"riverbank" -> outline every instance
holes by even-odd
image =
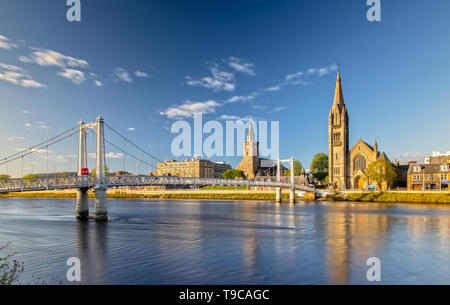
[[[275,191],[262,191],[234,190],[205,190],[201,191],[197,190],[175,191],[119,191],[113,190],[107,192],[107,197],[111,199],[187,199],[210,200],[256,200],[275,201]],[[11,197],[24,198],[76,198],[76,191],[42,191],[40,192],[26,192],[2,194],[0,198],[13,198]],[[282,196],[283,200],[289,200],[289,192],[283,192]],[[94,192],[89,192],[89,198],[94,198]],[[304,200],[299,198],[298,200]]]
[[[340,193],[329,196],[326,198],[335,201],[343,201],[366,202],[375,202],[398,203],[398,202],[405,203],[450,203],[450,192],[399,192],[392,191],[388,192],[362,192],[354,193],[350,192],[346,193]]]

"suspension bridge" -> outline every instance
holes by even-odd
[[[276,188],[276,201],[281,203],[281,189],[288,189],[290,193],[290,202],[295,204],[295,191],[299,190],[304,192],[317,193],[314,188],[295,184],[294,173],[292,169],[290,183],[281,182],[281,162],[289,162],[293,170],[295,159],[277,160],[277,181],[271,181],[260,179],[251,180],[183,177],[139,175],[111,176],[107,174],[106,155],[106,144],[123,154],[125,166],[125,157],[127,156],[155,170],[157,166],[150,162],[163,162],[153,154],[145,150],[104,122],[103,118],[99,117],[95,122],[87,123],[81,122],[76,126],[35,146],[20,151],[12,155],[0,159],[0,166],[5,166],[7,173],[12,162],[21,162],[22,176],[24,172],[24,157],[32,158],[33,154],[41,153],[46,154],[45,158],[47,166],[47,173],[49,169],[49,147],[78,135],[77,171],[76,175],[64,177],[48,175],[30,178],[0,179],[0,193],[25,192],[72,189],[77,189],[76,212],[76,218],[82,220],[92,218],[98,221],[106,221],[108,216],[106,202],[108,189],[115,187],[126,187],[131,186],[135,187],[154,186],[235,186]],[[95,162],[95,176],[89,175],[88,164],[87,135],[89,131],[95,136],[96,143]],[[122,139],[125,144],[137,150],[137,156],[105,138],[105,126],[114,134]],[[95,217],[89,217],[88,192],[91,188],[95,192]],[[147,156],[148,160],[142,160],[141,155]]]

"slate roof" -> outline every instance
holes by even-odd
[[[447,173],[450,173],[450,167],[449,165],[448,168],[449,170],[445,171],[441,171],[441,165],[445,165],[443,164],[411,164],[408,171],[408,174],[419,174],[423,173],[423,171],[419,172],[415,172],[414,169],[415,166],[419,166],[423,169],[425,174]]]

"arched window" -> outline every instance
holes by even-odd
[[[354,161],[353,166],[354,170],[365,170],[366,168],[366,161],[365,157],[361,155],[357,155],[354,159]]]

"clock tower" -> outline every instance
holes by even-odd
[[[244,144],[244,154],[243,159],[236,169],[243,171],[247,179],[254,179],[259,167],[259,144],[256,139],[253,129],[253,125],[251,121],[250,121],[248,134],[247,135],[246,141]]]

